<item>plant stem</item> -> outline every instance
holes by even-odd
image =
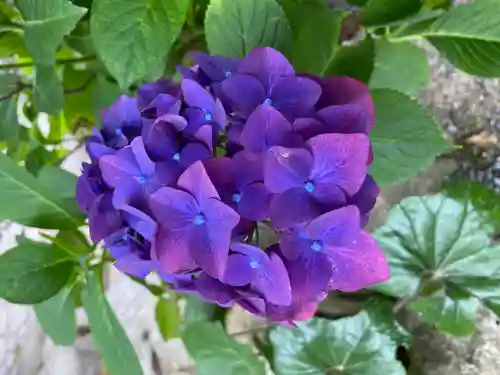
[[[92,61],[98,58],[94,55],[90,55],[86,56],[69,58],[63,58],[55,60],[56,65],[60,65],[76,63]],[[28,61],[26,62],[16,63],[0,64],[0,70],[14,69],[26,67],[30,67],[35,65],[35,61]]]

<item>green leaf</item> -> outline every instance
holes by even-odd
[[[289,24],[281,8],[275,0],[212,0],[206,14],[205,25],[206,39],[210,53],[214,55],[222,55],[234,57],[242,57],[249,53],[253,48],[261,46],[269,46],[286,53],[290,46],[292,37]]]
[[[92,7],[91,26],[93,42],[102,60],[110,72],[118,81],[123,90],[143,78],[151,71],[166,63],[167,56],[183,25],[190,0],[96,0]]]
[[[58,160],[57,153],[46,150],[43,145],[38,145],[30,150],[26,156],[25,164],[25,168],[33,175],[37,176],[39,172],[43,167],[47,165],[56,164]]]
[[[82,292],[82,300],[84,308],[87,314],[90,328],[93,336],[93,340],[103,358],[106,368],[111,375],[143,375],[141,366],[133,347],[128,338],[123,328],[118,321],[105,296],[101,286],[98,273],[92,270],[87,277],[87,284],[85,288]]]
[[[84,235],[78,230],[74,229],[75,230],[60,230],[56,237],[51,237],[52,242],[59,247],[77,258],[83,255],[91,253],[93,249],[88,243]]]
[[[0,57],[4,58],[10,58],[14,56],[27,57],[29,56],[29,52],[26,50],[24,42],[23,34],[15,30],[8,30],[6,31],[0,31]]]
[[[486,222],[488,218],[479,212],[469,203],[463,203],[440,194],[435,196],[419,197],[411,197],[404,200],[390,212],[387,224],[376,231],[375,236],[387,257],[391,270],[391,279],[387,282],[376,286],[375,289],[389,295],[402,298],[419,295],[429,299],[415,306],[429,321],[433,320],[438,325],[455,334],[464,334],[464,330],[469,331],[467,327],[461,327],[470,317],[474,307],[469,298],[478,298],[500,315],[500,290],[498,286],[500,279],[500,247],[491,245],[492,227]],[[438,304],[432,308],[428,305],[431,300]],[[463,315],[458,318],[454,314]],[[450,303],[449,298],[455,303]],[[443,316],[439,318],[438,313]]]
[[[54,296],[43,302],[34,306],[34,309],[38,320],[44,331],[52,340],[56,345],[72,345],[76,338],[77,331],[75,310],[76,306],[74,296],[73,284],[63,288]]]
[[[456,6],[439,18],[423,34],[450,62],[458,68],[470,74],[486,77],[500,77],[500,24],[497,19],[500,12],[500,3],[496,0],[477,0],[470,3]]]
[[[13,248],[0,256],[0,297],[12,303],[25,304],[35,304],[47,300],[56,294],[68,281],[73,271],[74,263],[65,252],[54,246],[29,241]]]
[[[352,45],[344,45],[335,52],[332,62],[325,72],[324,76],[348,76],[356,79],[364,83],[368,83],[374,68],[375,46],[373,39],[368,38]]]
[[[386,89],[374,89],[371,94],[375,105],[376,121],[370,136],[372,143],[374,160],[371,171],[379,185],[385,186],[399,182],[409,178],[424,170],[432,163],[437,155],[449,149],[448,143],[444,138],[436,122],[426,109],[402,93]]]
[[[53,166],[45,166],[40,172],[38,176],[37,181],[46,187],[52,190],[57,189],[58,198],[62,199],[75,200],[75,194],[77,179],[75,175],[64,170],[59,167]]]
[[[425,297],[411,303],[409,307],[414,311],[418,313],[421,318],[428,323],[435,326],[441,331],[457,336],[468,336],[474,333],[476,329],[474,318],[479,304],[478,300],[474,298],[460,299],[454,300],[447,295],[441,296]]]
[[[427,55],[423,50],[409,42],[391,43],[382,39],[376,41],[375,48],[376,46],[375,66],[370,81],[370,88],[387,88],[402,92],[411,95],[415,95],[423,88],[427,86],[429,79],[429,73]]]
[[[23,17],[24,21],[25,42],[27,48],[33,56],[34,60],[39,64],[51,66],[55,63],[55,53],[57,49],[63,41],[63,37],[73,29],[86,12],[85,8],[78,7],[66,0],[45,0],[42,2],[38,0],[16,0],[16,3]]]
[[[188,326],[194,323],[208,321],[224,321],[225,315],[227,310],[222,308],[215,304],[204,301],[198,296],[191,294],[187,294],[185,298],[186,305],[185,305],[183,321],[184,326]]]
[[[17,115],[17,100],[16,96],[11,97],[11,98],[0,101],[0,141],[10,141],[17,140],[19,132],[19,127]],[[2,84],[0,81],[0,85]]]
[[[421,0],[368,0],[361,12],[361,21],[364,26],[382,26],[388,23],[402,19],[419,11],[422,5]]]
[[[181,319],[178,305],[176,296],[173,295],[168,298],[160,297],[156,305],[155,314],[156,322],[164,340],[180,337],[180,325]]]
[[[56,188],[49,189],[43,185],[22,167],[18,166],[15,162],[5,155],[0,154],[0,192],[0,220],[10,220],[21,224],[40,228],[55,229],[66,229],[81,225],[83,216],[77,207],[75,202],[63,199],[59,194],[59,184]],[[53,181],[51,186],[57,185],[57,181]]]
[[[35,106],[38,112],[45,112],[49,114],[52,114],[62,109],[64,102],[64,93],[62,84],[53,66],[36,65],[35,74],[33,97]]]
[[[265,375],[265,366],[252,351],[250,346],[238,343],[227,335],[220,323],[199,322],[188,326],[182,336],[185,345],[189,353],[195,361],[198,375],[211,375],[215,374],[224,375]]]
[[[275,350],[275,368],[278,375],[294,375],[298,374],[319,375],[329,374],[340,375],[402,375],[407,374],[401,363],[395,359],[396,346],[390,337],[382,333],[377,325],[366,312],[362,312],[355,316],[333,321],[315,318],[303,323],[299,323],[298,328],[278,327],[271,332],[271,337]]]
[[[107,81],[103,76],[98,76],[96,84],[92,89],[92,106],[95,118],[100,125],[101,118],[101,110],[110,106],[119,96],[121,92],[118,86],[114,83]]]
[[[301,3],[287,2],[283,2],[285,12],[290,22],[293,34],[293,38],[291,60],[296,70],[302,72],[307,72],[321,75],[329,65],[333,59],[333,55],[338,46],[341,22],[343,17],[343,13],[326,6],[325,2],[307,2]],[[310,42],[314,39],[314,43]]]
[[[78,70],[71,66],[64,67],[63,78],[63,85],[65,90],[71,94],[66,95],[63,109],[68,128],[71,130],[75,130],[75,126],[78,125],[78,121],[84,120],[89,125],[95,122],[92,101],[92,90],[95,83],[95,74],[91,69],[82,70]]]

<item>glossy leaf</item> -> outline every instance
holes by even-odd
[[[391,338],[380,331],[377,325],[365,311],[354,316],[333,321],[315,318],[299,324],[298,328],[278,327],[271,332],[271,337],[275,350],[275,368],[278,375],[295,375],[299,374],[322,375],[326,374],[345,375],[402,375],[407,374],[401,363],[395,359],[396,345]]]
[[[418,12],[422,4],[420,0],[368,0],[361,11],[361,22],[366,26],[379,26],[405,18],[410,15]]]
[[[215,374],[224,375],[265,375],[265,366],[252,351],[250,346],[238,343],[227,335],[222,326],[218,323],[200,322],[188,326],[182,336],[183,341],[189,353],[195,361],[198,375],[211,375]]]
[[[373,148],[374,160],[371,171],[379,185],[385,186],[405,180],[415,175],[429,166],[440,153],[447,151],[449,147],[432,115],[417,103],[402,93],[387,89],[374,89],[371,94],[375,104],[376,121],[370,136]]]
[[[33,96],[34,103],[37,111],[52,114],[62,109],[64,102],[64,93],[62,84],[53,66],[37,65],[35,69],[35,76]]]
[[[0,195],[0,220],[8,220],[29,226],[51,229],[57,229],[72,228],[82,223],[82,215],[73,201],[63,199],[58,193],[59,186],[57,181],[52,181],[50,187],[46,187],[22,167],[18,166],[15,162],[5,155],[0,154],[0,190],[3,192]]]
[[[375,44],[373,39],[365,39],[357,43],[350,45],[344,45],[336,51],[330,64],[326,70],[324,76],[348,76],[365,83],[369,83],[374,68],[375,50]]]
[[[488,217],[477,211],[469,202],[463,203],[440,194],[433,196],[407,198],[391,210],[387,223],[375,232],[375,237],[385,253],[391,268],[391,278],[388,282],[378,285],[375,289],[390,295],[401,298],[418,294],[428,299],[417,303],[416,307],[427,319],[455,334],[464,334],[464,323],[474,309],[470,298],[480,299],[496,313],[500,315],[500,291],[497,286],[500,281],[500,247],[491,245],[493,229],[489,223]],[[450,319],[453,314],[459,314],[463,317]],[[436,302],[435,306],[430,307],[430,301]]]
[[[374,69],[370,79],[370,88],[387,88],[411,95],[416,95],[422,89],[427,86],[429,79],[429,73],[427,55],[422,49],[408,42],[391,43],[382,39],[376,41],[375,46],[376,51]]]
[[[75,309],[76,307],[74,295],[73,285],[69,285],[60,290],[56,295],[45,301],[34,306],[34,309],[38,320],[44,331],[52,340],[57,345],[72,345],[76,339],[77,331]]]
[[[28,241],[9,250],[0,257],[0,297],[12,303],[25,304],[35,304],[46,300],[52,297],[58,293],[68,281],[73,271],[74,264],[68,254],[54,246]]]
[[[72,255],[78,258],[82,255],[89,254],[93,249],[89,244],[87,240],[83,234],[78,230],[61,230],[56,236],[51,238],[52,242],[57,246]]]
[[[102,60],[109,71],[118,81],[122,89],[126,89],[131,85],[144,77],[151,71],[166,63],[167,56],[184,23],[190,0],[95,0],[92,8],[91,25],[93,42]]]
[[[117,319],[107,300],[101,286],[99,276],[96,271],[91,271],[87,277],[87,284],[85,288],[82,292],[82,300],[84,308],[87,314],[90,328],[93,336],[93,340],[103,359],[107,369],[111,375],[143,375],[140,363],[132,345],[129,340],[123,328]]]
[[[286,53],[290,46],[292,37],[289,24],[281,8],[275,0],[212,0],[208,8],[205,21],[205,29],[208,48],[211,54],[235,57],[242,57],[249,53],[253,48],[260,46],[270,46]]]
[[[169,297],[171,298],[166,298],[162,297],[158,299],[155,310],[155,316],[158,327],[164,340],[180,337],[180,323],[181,319],[178,304],[175,295]]]
[[[46,0],[42,1],[36,0],[16,0],[16,4],[21,12],[24,20],[25,43],[27,48],[33,56],[34,59],[38,64],[52,66],[55,62],[55,52],[62,42],[64,36],[70,32],[76,25],[86,12],[86,8],[77,7],[67,0]]]

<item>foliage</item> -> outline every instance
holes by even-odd
[[[429,81],[426,54],[415,40],[429,41],[452,65],[472,75],[500,78],[500,3],[496,0],[474,0],[467,4],[452,6],[449,0],[350,0],[338,8],[320,0],[8,0],[0,4],[0,219],[40,229],[43,241],[24,240],[0,256],[0,298],[13,303],[33,305],[41,326],[57,345],[71,345],[76,337],[75,308],[85,309],[94,340],[111,375],[141,375],[142,369],[134,349],[106,299],[102,276],[113,258],[106,249],[90,244],[86,222],[75,201],[76,177],[60,168],[91,133],[94,124],[101,126],[101,111],[111,105],[122,94],[135,95],[140,84],[162,77],[178,80],[177,65],[191,65],[190,51],[241,58],[257,47],[270,46],[284,53],[298,72],[323,76],[348,76],[369,85],[375,108],[375,124],[369,134],[372,142],[373,160],[369,170],[382,188],[409,179],[429,166],[438,155],[451,150],[434,117],[414,100]],[[298,324],[298,328],[269,326],[264,335],[253,335],[265,358],[277,374],[405,374],[405,369],[395,356],[397,346],[411,346],[410,336],[396,321],[402,308],[445,333],[462,336],[475,332],[474,317],[481,305],[500,315],[500,262],[498,246],[492,240],[499,227],[498,195],[481,185],[452,181],[439,196],[408,198],[392,209],[387,223],[373,233],[390,264],[392,279],[367,291],[366,306],[358,315],[334,321],[314,318]],[[134,277],[157,297],[156,318],[164,339],[182,337],[201,374],[222,373],[265,374],[266,361],[225,333],[225,309],[190,295],[185,295]],[[262,242],[276,243],[265,222],[258,223]],[[345,34],[348,23],[354,24],[356,38]]]

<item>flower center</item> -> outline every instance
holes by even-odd
[[[254,260],[253,259],[250,263],[250,267],[253,269],[255,269],[259,267],[259,262],[258,262]]]
[[[236,203],[239,203],[241,200],[241,194],[237,193],[236,193],[232,195],[232,201]]]
[[[172,157],[173,160],[178,162],[179,160],[180,162],[180,154],[181,153],[177,152],[173,154]]]
[[[263,103],[268,105],[272,105],[273,104],[273,100],[270,98],[266,98]]]
[[[313,241],[311,244],[311,250],[315,251],[313,252],[318,252],[322,250],[323,246],[321,242],[319,241]]]
[[[194,225],[199,226],[205,223],[206,221],[206,220],[205,216],[201,213],[199,214],[198,214],[194,217],[193,222]]]
[[[115,131],[115,135],[118,137],[122,135],[123,133],[121,128],[116,128]]]
[[[307,192],[312,193],[314,191],[315,187],[314,183],[312,181],[308,181],[304,184],[304,188]]]
[[[227,78],[231,76],[232,74],[232,72],[230,71],[225,71],[224,74],[225,77]]]
[[[137,181],[140,185],[144,185],[147,181],[147,180],[146,176],[142,175],[138,175],[140,176],[137,176]]]
[[[211,113],[207,112],[205,114],[205,121],[212,121],[213,117]]]

